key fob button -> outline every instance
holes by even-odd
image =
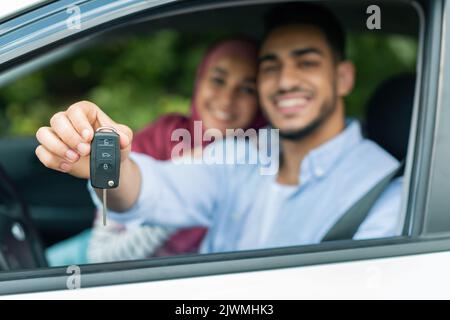
[[[108,146],[106,147],[112,146],[112,141],[110,139],[104,138],[106,139],[100,139],[100,143],[99,146],[106,146],[104,147]]]
[[[106,163],[100,163],[99,165],[99,169],[103,171],[110,171],[112,166],[110,165],[112,164]]]
[[[105,149],[107,150],[100,150],[99,155],[99,159],[110,160],[113,158],[113,150]]]

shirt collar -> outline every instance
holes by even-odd
[[[302,162],[300,170],[300,177],[299,177],[301,184],[305,183],[312,178],[321,178],[327,175],[332,167],[339,161],[342,156],[346,154],[363,139],[359,122],[356,120],[348,119],[346,122],[346,128],[335,137],[309,152]]]

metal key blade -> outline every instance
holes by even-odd
[[[107,189],[103,189],[103,225],[106,226],[107,209],[107,203],[106,199]]]

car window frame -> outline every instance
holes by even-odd
[[[450,243],[443,238],[432,238],[422,237],[422,230],[425,213],[425,205],[429,186],[419,183],[430,170],[431,157],[429,152],[434,142],[434,123],[436,119],[436,97],[437,87],[433,81],[441,81],[438,71],[441,55],[440,44],[442,40],[442,0],[434,0],[428,8],[429,14],[426,18],[418,2],[411,2],[417,9],[420,20],[419,51],[417,61],[417,73],[416,90],[410,140],[405,172],[404,205],[403,212],[409,212],[405,217],[405,234],[399,237],[353,241],[347,240],[303,246],[187,256],[181,256],[143,260],[84,265],[80,266],[83,276],[83,287],[158,280],[272,269],[328,263],[360,260],[450,250]],[[274,1],[232,1],[226,4],[209,1],[200,1],[198,5],[189,6],[189,1],[178,2],[166,1],[166,6],[156,6],[155,12],[146,12],[151,8],[151,4],[147,3],[148,7],[138,6],[139,10],[127,13],[125,17],[116,17],[111,21],[100,23],[97,27],[66,35],[60,39],[53,38],[46,42],[42,39],[28,54],[21,51],[9,56],[0,55],[5,63],[0,72],[29,60],[59,46],[102,32],[134,18],[133,14],[145,14],[147,19],[154,19],[165,16],[227,6],[266,3]],[[67,267],[53,268],[18,271],[8,271],[0,273],[0,294],[62,289],[66,289]],[[422,61],[433,61],[425,68]]]
[[[420,231],[423,237],[434,238],[438,238],[450,235],[450,221],[449,217],[450,201],[448,195],[450,188],[449,172],[447,168],[450,161],[450,110],[448,102],[450,98],[450,42],[447,38],[450,31],[449,21],[450,13],[450,3],[447,1],[443,10],[443,22],[444,28],[442,36],[441,60],[439,66],[442,72],[437,89],[437,109],[434,116],[435,126],[434,137],[435,141],[431,152],[430,167],[430,172],[428,184],[429,192],[424,204],[426,214],[424,218],[423,228]]]

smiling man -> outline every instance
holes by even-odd
[[[354,76],[354,65],[345,59],[345,38],[342,29],[334,16],[327,11],[315,6],[303,4],[287,4],[274,9],[268,17],[268,32],[260,52],[259,85],[260,98],[267,116],[273,126],[280,129],[284,154],[284,160],[279,177],[281,183],[298,184],[300,165],[306,154],[339,134],[345,126],[343,97],[350,93],[353,86]]]
[[[202,225],[210,228],[201,248],[203,253],[311,244],[323,241],[338,221],[347,216],[348,211],[379,183],[397,169],[399,163],[378,145],[362,137],[359,122],[345,118],[344,97],[352,91],[354,79],[354,66],[345,56],[345,37],[340,25],[328,10],[318,6],[296,3],[275,7],[267,18],[267,30],[260,52],[259,63],[258,90],[265,114],[273,127],[279,129],[280,135],[280,170],[275,176],[261,175],[256,164],[218,165],[177,165],[157,161],[147,156],[130,152],[129,148],[132,138],[131,130],[114,122],[95,105],[88,102],[79,102],[52,120],[48,134],[37,137],[41,143],[36,152],[41,161],[51,168],[58,169],[64,160],[61,156],[70,148],[80,151],[80,158],[70,164],[66,172],[79,177],[89,178],[88,157],[90,150],[76,147],[91,141],[95,129],[100,126],[114,126],[121,135],[122,158],[120,187],[108,191],[108,207],[113,210],[110,217],[124,223],[137,224],[147,223],[178,227]],[[396,179],[387,186],[363,220],[347,237],[355,239],[386,237],[398,235],[401,229],[400,205],[401,179]],[[210,146],[210,151],[219,150],[227,144],[219,141]],[[250,148],[256,148],[247,141],[238,140],[236,144],[246,144]],[[100,206],[98,196],[92,191],[94,201]],[[67,132],[74,132],[76,136],[68,136]]]

